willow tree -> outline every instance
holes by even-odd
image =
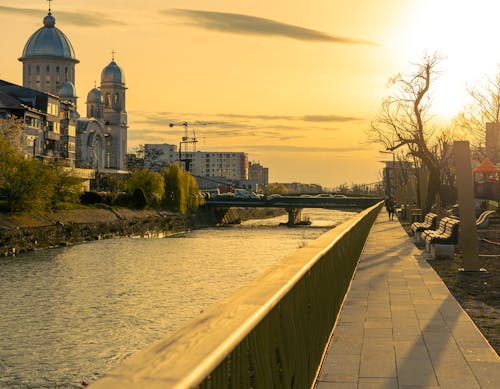
[[[368,139],[372,142],[379,143],[388,151],[394,151],[404,147],[410,156],[417,158],[427,170],[428,174],[427,193],[425,197],[425,203],[421,205],[425,213],[431,208],[441,188],[440,165],[438,159],[432,149],[431,142],[433,131],[429,123],[430,118],[429,109],[431,105],[431,88],[439,74],[438,67],[443,58],[440,54],[436,53],[432,55],[424,55],[421,62],[414,65],[413,71],[408,74],[398,74],[389,81],[392,88],[392,94],[385,98],[376,117],[372,122],[368,132]]]
[[[179,165],[175,164],[168,167],[163,174],[165,182],[165,192],[164,203],[166,207],[184,214],[189,210],[195,209],[203,203],[198,186],[194,177],[184,170]]]
[[[142,190],[146,197],[148,205],[155,206],[159,204],[163,199],[165,191],[165,185],[164,178],[161,174],[145,169],[139,169],[135,171],[127,181],[127,191],[131,194],[138,189]]]

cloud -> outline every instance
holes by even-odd
[[[363,120],[360,118],[353,117],[334,115],[306,115],[302,117],[302,120],[312,122],[343,122],[352,121]]]
[[[301,116],[283,115],[253,115],[231,114],[217,114],[217,116],[235,118],[255,120],[255,119],[268,120],[278,120],[295,121],[318,122],[342,122],[363,120],[363,118],[347,116],[337,115],[305,115]]]
[[[264,18],[241,14],[198,10],[180,9],[168,9],[160,12],[166,15],[180,17],[188,21],[188,25],[214,31],[245,35],[269,36],[282,37],[304,41],[346,44],[357,44],[377,46],[378,44],[372,41],[361,39],[345,37],[334,35],[324,32]]]
[[[180,123],[187,121],[191,126],[217,125],[221,127],[232,127],[253,128],[255,125],[244,124],[250,121],[254,122],[259,120],[264,121],[310,122],[327,123],[339,123],[353,121],[360,121],[365,119],[361,117],[346,116],[334,114],[324,115],[310,114],[298,116],[290,115],[260,115],[236,114],[220,113],[216,114],[196,113],[151,112],[139,111],[135,111],[131,113],[142,118],[141,122],[146,122],[159,125],[168,125],[172,122]],[[275,129],[280,125],[272,124]],[[227,119],[239,119],[239,121],[232,120],[228,121]],[[292,128],[289,123],[285,128]]]
[[[65,25],[74,25],[82,27],[94,27],[114,25],[125,25],[125,23],[110,18],[104,14],[100,13],[82,11],[74,12],[58,11],[52,14],[57,20],[62,20]],[[0,6],[0,12],[13,15],[22,15],[32,17],[41,18],[43,14],[39,9],[23,8],[4,6]]]
[[[325,140],[334,132],[340,130],[331,124],[334,123],[361,120],[361,118],[331,114],[332,115],[304,115],[300,116],[286,115],[260,115],[185,113],[133,111],[128,113],[136,120],[131,120],[131,129],[129,133],[129,139],[143,143],[164,143],[175,144],[183,135],[185,130],[182,124],[185,120],[189,123],[187,135],[192,136],[193,132],[199,141],[222,142],[240,139],[248,139],[253,143],[257,140],[264,139],[270,142],[303,141],[313,135],[317,137],[321,133]],[[172,127],[168,125],[173,122],[178,124]]]
[[[363,146],[343,147],[334,147],[312,146],[304,146],[282,145],[236,145],[233,147],[239,148],[243,148],[247,151],[263,151],[270,152],[268,151],[281,152],[302,152],[309,153],[313,152],[334,153],[338,154],[341,153],[348,153],[357,152],[368,148]]]

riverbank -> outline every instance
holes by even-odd
[[[110,238],[121,236],[146,236],[167,235],[217,225],[216,216],[202,207],[195,213],[184,215],[171,212],[150,209],[146,210],[134,210],[123,208],[104,206],[100,208],[88,208],[73,210],[68,210],[38,215],[23,213],[4,214],[0,213],[0,256],[12,255],[22,252],[53,247],[70,245],[86,241]],[[252,219],[273,217],[283,214],[285,210],[273,209],[234,208],[229,211],[222,221],[229,223]]]

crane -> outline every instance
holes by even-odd
[[[185,121],[181,122],[173,122],[169,123],[169,127],[180,126],[184,126],[184,133],[179,144],[179,162],[184,162],[185,166],[185,170],[189,172],[190,170],[190,166],[192,159],[190,158],[182,158],[182,145],[184,145],[184,153],[188,152],[188,145],[190,144],[194,145],[192,146],[193,152],[196,152],[196,144],[198,141],[195,130],[193,128],[193,136],[191,137],[188,136],[188,127],[190,126],[190,122]],[[196,122],[195,125],[210,125],[216,123],[210,122]]]

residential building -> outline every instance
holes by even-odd
[[[69,166],[73,166],[75,161],[75,107],[72,102],[61,97],[14,84],[0,80],[0,117],[7,119],[13,117],[22,120],[24,133],[23,142],[25,155],[52,160],[66,160]]]
[[[269,170],[258,162],[249,162],[248,176],[249,180],[255,181],[256,184],[263,187],[267,185],[268,184],[269,176]]]
[[[493,163],[499,163],[500,161],[499,154],[500,156],[500,123],[495,123],[486,123],[485,146],[486,150],[486,154]],[[479,158],[479,162],[483,160],[483,157]]]
[[[198,152],[182,152],[181,156],[182,166],[192,174],[199,176],[221,176],[233,180],[244,180],[248,179],[248,155],[243,152]]]

